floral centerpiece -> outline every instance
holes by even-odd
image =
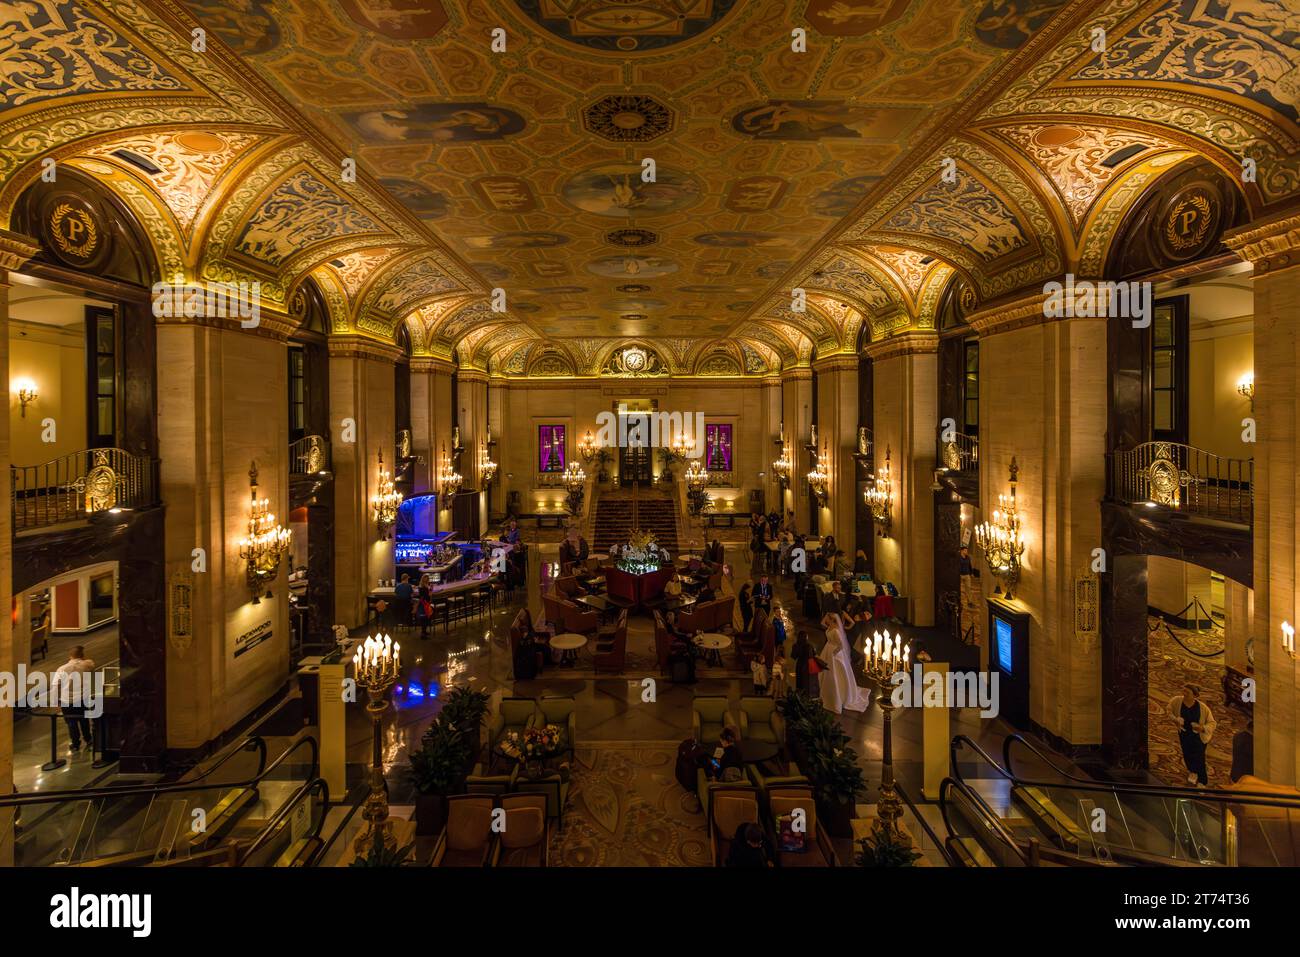
[[[631,535],[627,544],[618,551],[617,567],[632,574],[644,574],[658,569],[670,560],[668,553],[659,546],[652,531],[637,530]]]
[[[526,728],[522,733],[512,732],[501,742],[499,749],[506,756],[514,759],[530,773],[541,772],[543,761],[560,753],[562,741],[562,732],[558,726],[551,724]]]

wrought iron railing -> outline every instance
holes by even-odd
[[[158,505],[157,490],[156,461],[147,456],[134,454],[119,448],[97,448],[78,451],[39,465],[29,466],[11,466],[11,511],[14,531],[20,531],[85,519],[96,514]]]
[[[939,467],[956,472],[973,472],[978,470],[979,454],[978,437],[962,433],[951,433],[947,440],[941,432],[938,442],[937,459]]]
[[[318,435],[309,435],[290,443],[290,475],[311,475],[331,470],[331,451],[329,439]]]
[[[1148,504],[1243,524],[1251,524],[1253,515],[1253,459],[1232,459],[1184,444],[1156,441],[1141,444],[1132,449],[1116,451],[1109,456],[1109,496],[1114,500],[1132,504]]]

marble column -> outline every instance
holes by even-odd
[[[777,510],[782,513],[787,507],[783,494],[772,465],[781,455],[781,445],[776,441],[780,436],[782,413],[781,382],[779,376],[771,375],[763,379],[761,386],[762,425],[755,437],[760,447],[759,468],[764,474],[763,491],[765,511]]]
[[[1257,695],[1254,711],[1254,774],[1276,783],[1294,785],[1300,782],[1300,736],[1296,718],[1300,717],[1300,667],[1294,654],[1283,649],[1282,622],[1297,626],[1297,554],[1300,550],[1298,482],[1297,419],[1300,415],[1300,385],[1295,372],[1300,364],[1300,338],[1296,334],[1296,318],[1300,313],[1300,210],[1295,209],[1252,224],[1225,238],[1225,242],[1253,266],[1255,393],[1253,419],[1257,426],[1254,483],[1253,581],[1254,587],[1254,652]]]
[[[856,546],[856,461],[853,456],[857,443],[858,411],[858,360],[855,353],[818,359],[813,367],[817,376],[818,444],[827,454],[830,476],[827,500],[822,512],[821,528],[822,534],[833,534],[838,548],[844,550],[846,560],[852,562]]]
[[[504,513],[506,505],[504,492],[505,480],[505,467],[503,463],[506,437],[506,421],[505,412],[506,390],[504,377],[492,376],[489,380],[487,393],[488,413],[488,423],[493,439],[498,444],[488,452],[498,465],[498,470],[486,497],[488,515]]]
[[[908,621],[917,626],[933,626],[935,619],[933,556],[934,497],[931,491],[936,460],[936,439],[938,423],[937,362],[938,336],[924,331],[895,336],[867,346],[864,350],[872,360],[874,441],[873,456],[877,476],[882,472],[888,454],[893,496],[892,521],[886,534],[874,536],[876,580],[893,582],[908,600]],[[857,409],[856,397],[851,408]],[[851,440],[856,445],[856,431]]]
[[[1248,665],[1247,642],[1253,632],[1253,590],[1231,578],[1224,578],[1224,628],[1225,664],[1245,673]]]
[[[792,463],[789,488],[785,496],[785,509],[795,511],[796,526],[802,531],[809,531],[809,507],[808,490],[805,476],[811,467],[805,447],[810,440],[812,419],[812,369],[803,367],[785,370],[781,373],[782,417],[786,438],[790,445]]]
[[[482,452],[482,442],[486,441],[488,382],[487,374],[471,369],[462,369],[458,375],[457,401],[459,406],[458,419],[462,444],[465,450],[461,456],[458,468],[463,477],[464,488],[482,491],[480,460]],[[479,530],[487,529],[486,495],[479,495]]]
[[[452,385],[455,368],[451,362],[432,357],[414,357],[411,361],[411,415],[414,453],[419,457],[414,486],[417,494],[437,492],[437,477],[443,451],[451,454],[452,426],[455,416]],[[440,529],[449,527],[450,515],[440,508],[438,521]]]
[[[1105,493],[1107,401],[1107,322],[1105,318],[1048,319],[1040,291],[1017,301],[1000,303],[971,315],[969,324],[980,334],[980,486],[981,518],[989,518],[1001,495],[1009,494],[1009,468],[1013,456],[1019,466],[1017,500],[1025,549],[1015,603],[1030,615],[1030,719],[1060,747],[1097,745],[1102,742],[1101,657],[1097,649],[1075,635],[1075,584],[1078,577],[1090,575],[1095,550],[1102,546],[1100,502]],[[977,547],[971,553],[981,568],[986,596],[996,584]]]
[[[353,628],[365,622],[367,595],[380,578],[392,578],[394,571],[393,546],[389,537],[380,538],[370,503],[378,487],[379,453],[382,449],[386,469],[391,470],[395,449],[394,365],[400,355],[394,346],[359,337],[336,337],[330,341],[330,403],[335,486],[335,610],[337,622]],[[416,436],[417,409],[412,403],[413,432]],[[420,454],[419,438],[412,438],[415,451]]]
[[[38,245],[27,237],[0,230],[0,387],[5,397],[9,396],[8,322],[9,272],[17,269],[38,251]],[[12,520],[10,507],[0,508],[0,562],[0,608],[9,609],[12,604]],[[13,708],[0,708],[0,795],[12,793],[13,788]],[[0,670],[12,674],[20,657],[15,651],[12,615],[0,614]],[[0,809],[0,866],[11,866],[13,862],[13,811]],[[10,462],[9,415],[0,418],[0,461]],[[8,468],[0,468],[0,496],[6,504],[11,500],[11,478]]]

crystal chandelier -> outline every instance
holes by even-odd
[[[700,492],[708,485],[709,475],[701,460],[697,459],[690,462],[684,474],[684,479],[689,490],[696,492]]]
[[[1013,590],[1019,579],[1022,557],[1025,547],[1021,534],[1016,495],[1018,464],[1013,456],[1010,466],[1010,495],[999,495],[997,508],[992,514],[991,520],[980,523],[975,529],[975,539],[982,551],[992,574],[1001,582],[1005,599],[1013,599]]]
[[[577,444],[577,449],[584,462],[590,463],[599,450],[599,446],[594,435],[589,428]]]
[[[868,508],[875,523],[880,526],[880,537],[885,537],[892,521],[892,484],[891,451],[888,445],[882,468],[876,474],[872,483],[863,492],[864,503]]]
[[[498,470],[498,465],[492,460],[490,454],[491,436],[490,427],[487,431],[487,437],[480,446],[479,469],[482,483],[485,487],[490,486]]]
[[[403,496],[395,488],[391,473],[384,466],[381,449],[378,454],[379,468],[376,494],[372,496],[371,503],[377,528],[381,538],[386,538],[389,530],[395,522],[398,508],[403,500]]]
[[[586,474],[581,465],[576,462],[570,462],[566,467],[562,477],[563,484],[567,490],[566,507],[570,514],[577,515],[581,510],[585,492]]]
[[[441,494],[445,500],[450,500],[461,487],[462,476],[454,470],[451,460],[444,445],[441,450],[440,459],[440,464],[437,478]]]
[[[247,582],[253,597],[253,604],[258,604],[265,588],[265,597],[272,597],[269,585],[277,578],[282,555],[291,547],[292,531],[277,524],[275,515],[269,511],[269,500],[258,497],[258,469],[254,460],[249,471],[251,499],[248,534],[239,541],[239,556],[247,565]]]
[[[825,505],[828,497],[830,474],[828,455],[823,445],[822,452],[818,455],[815,466],[807,475],[807,479],[811,493],[820,505]]]

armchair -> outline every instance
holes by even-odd
[[[765,800],[771,788],[791,785],[811,787],[809,780],[803,775],[797,773],[793,774],[771,775],[764,772],[758,763],[745,766],[749,778],[758,789],[760,795]]]
[[[714,786],[708,815],[712,862],[715,867],[724,866],[729,855],[732,841],[739,827],[747,823],[760,823],[758,793],[752,786],[728,784]]]
[[[447,798],[447,822],[437,841],[431,860],[431,867],[481,867],[487,864],[492,844],[491,822],[494,800],[490,795],[453,795]]]
[[[488,774],[481,762],[475,764],[473,770],[465,779],[466,793],[477,795],[499,796],[509,793],[512,789],[519,775],[519,767],[517,763],[507,774]]]
[[[750,738],[777,745],[783,752],[786,739],[785,719],[776,709],[776,700],[769,696],[746,695],[741,697],[739,705],[740,734],[742,739]]]
[[[709,603],[698,603],[678,612],[677,625],[678,630],[687,635],[693,635],[698,631],[711,631],[711,614],[709,608]]]
[[[732,622],[736,599],[735,595],[727,595],[719,598],[712,602],[714,619],[713,618],[712,630],[716,632],[732,631]]]
[[[568,754],[571,761],[573,760],[576,735],[576,699],[572,696],[544,695],[539,700],[538,704],[544,724],[552,724],[560,728],[564,735],[562,750]]]
[[[553,592],[548,592],[542,595],[543,611],[546,621],[556,633],[564,631],[564,608],[566,601],[563,596]]]
[[[576,575],[566,574],[556,578],[554,583],[556,592],[565,598],[570,600],[588,593],[578,581]]]
[[[613,636],[612,642],[605,646],[599,646],[593,657],[593,669],[598,673],[603,669],[619,674],[625,668],[627,639],[627,629],[626,612],[624,612],[619,625]]]
[[[545,795],[547,818],[559,822],[558,827],[562,829],[562,817],[570,786],[568,766],[558,769],[534,778],[520,776],[515,788],[515,794]]]
[[[576,604],[567,600],[562,602],[561,608],[563,627],[566,632],[590,636],[596,633],[599,627],[599,614],[596,610],[584,611]]]
[[[548,862],[549,822],[546,813],[546,797],[541,794],[517,794],[504,795],[500,800],[500,805],[505,813],[505,824],[493,849],[490,864],[495,867],[546,867]]]
[[[770,826],[770,837],[778,865],[784,867],[832,867],[837,865],[836,854],[828,834],[821,828],[817,818],[816,803],[810,784],[792,784],[770,785],[767,792],[767,809]],[[801,851],[783,851],[780,847],[780,819],[796,810],[801,810],[805,816],[806,828],[805,850]]]
[[[663,619],[662,615],[659,611],[655,611],[654,616],[656,656],[661,675],[668,675],[668,662],[671,652],[672,638]]]
[[[719,695],[696,695],[693,702],[692,734],[695,740],[707,747],[717,740],[724,727],[737,727],[736,720],[729,710],[726,697]]]

